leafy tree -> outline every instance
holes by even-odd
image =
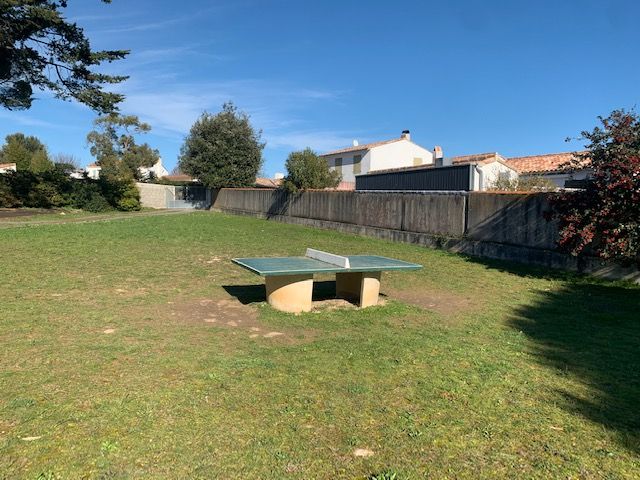
[[[150,167],[158,161],[159,153],[147,144],[138,145],[135,140],[135,135],[146,133],[151,129],[148,124],[140,122],[137,116],[125,116],[112,113],[98,118],[93,122],[96,128],[87,135],[91,153],[96,159],[101,168],[99,181],[102,188],[102,192],[108,203],[118,209],[127,211],[140,209],[140,196],[134,181],[140,178],[139,167]]]
[[[232,103],[225,103],[220,113],[213,115],[205,112],[194,124],[181,149],[179,167],[181,171],[196,178],[206,186],[213,188],[232,187],[245,187],[252,186],[262,163],[262,152],[264,145],[260,140],[261,132],[256,132],[251,125],[247,114],[238,111]]]
[[[22,171],[41,172],[49,170],[53,168],[53,164],[50,160],[45,145],[37,138],[33,136],[26,136],[21,133],[8,134],[5,139],[5,143],[0,151],[0,163],[15,163],[17,170]]]
[[[341,176],[339,172],[330,170],[327,162],[321,158],[310,148],[306,148],[305,150],[291,153],[286,161],[287,174],[283,185],[285,189],[291,192],[307,189],[315,189],[332,188],[337,186],[341,180]]]
[[[126,76],[111,76],[91,69],[104,63],[124,58],[129,52],[125,50],[93,51],[82,29],[77,24],[68,22],[64,16],[63,9],[67,7],[67,0],[0,0],[0,105],[11,110],[28,109],[32,106],[34,88],[52,91],[57,98],[68,99],[73,98],[99,112],[104,113],[115,111],[117,104],[123,100],[123,95],[104,91],[106,85],[122,82]],[[111,0],[101,0],[106,4]]]
[[[607,118],[599,117],[602,126],[582,133],[582,139],[589,141],[585,154],[577,154],[568,166],[577,169],[584,168],[585,163],[590,161],[590,167],[593,171],[592,178],[583,191],[558,193],[553,199],[554,215],[559,220],[560,232],[559,244],[564,249],[575,255],[588,252],[597,254],[602,257],[619,260],[623,262],[640,264],[640,119],[636,113],[617,109]]]
[[[90,151],[102,168],[101,175],[114,175],[118,176],[129,175],[134,179],[140,179],[139,167],[152,167],[159,159],[159,154],[157,150],[153,149],[146,143],[138,145],[135,139],[135,135],[147,133],[152,129],[148,124],[139,121],[138,116],[128,115],[124,116],[114,113],[96,118],[94,122],[96,128],[87,135],[87,139],[90,145]]]

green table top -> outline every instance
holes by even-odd
[[[326,273],[367,272],[403,270],[413,270],[422,268],[422,265],[412,263],[386,257],[370,255],[347,256],[351,267],[348,269],[307,257],[278,257],[234,258],[233,262],[259,275],[266,276]]]

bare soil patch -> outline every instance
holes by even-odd
[[[446,316],[453,316],[472,309],[480,307],[479,300],[472,297],[473,296],[460,295],[445,291],[435,290],[405,290],[387,289],[388,298],[397,299],[406,303],[439,313]]]
[[[169,303],[169,315],[175,320],[214,326],[226,329],[231,329],[250,338],[257,339],[261,338],[275,340],[287,344],[296,344],[309,341],[315,337],[317,333],[314,329],[302,328],[291,331],[271,328],[259,320],[256,308],[245,304],[234,298],[227,299],[203,299]]]
[[[58,212],[56,210],[38,209],[12,209],[0,208],[0,219],[7,218],[12,218],[33,216],[37,215],[50,214],[54,214]]]

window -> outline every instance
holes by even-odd
[[[335,170],[342,174],[342,158],[336,158],[335,161]]]
[[[422,165],[422,158],[420,157],[414,157],[413,160],[413,165],[416,166]]]
[[[361,164],[362,156],[360,155],[355,155],[353,158],[353,173],[356,174],[360,174],[361,172]]]

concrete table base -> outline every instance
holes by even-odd
[[[278,310],[292,313],[307,312],[311,310],[312,306],[313,278],[313,274],[304,274],[302,275],[287,275],[269,276],[265,277],[266,293],[268,303]]]
[[[361,308],[376,305],[378,301],[380,285],[381,272],[346,273],[336,273],[336,294],[338,298],[343,298],[357,302]]]

